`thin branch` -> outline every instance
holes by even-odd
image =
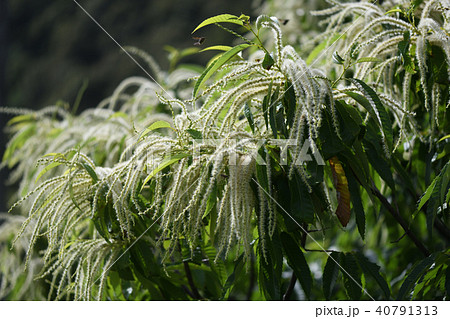
[[[323,252],[328,253],[339,252],[335,250],[322,249],[324,250],[320,249],[305,249],[307,248],[303,249],[308,252],[320,252],[324,253]]]
[[[194,297],[194,298],[199,300],[202,299],[197,289],[193,280],[192,274],[190,269],[188,261],[183,261],[184,267],[190,288]]]
[[[293,273],[290,280],[288,288],[283,296],[283,301],[287,301],[291,299],[290,298],[294,289],[297,279],[297,278],[294,272]]]
[[[379,199],[381,203],[389,212],[400,225],[408,236],[413,242],[416,246],[423,254],[426,258],[430,255],[429,251],[413,232],[409,228],[406,222],[403,218],[399,213],[380,192],[375,185],[372,185],[371,190],[374,195]]]

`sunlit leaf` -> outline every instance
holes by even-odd
[[[222,55],[206,68],[197,81],[195,85],[193,94],[195,98],[199,90],[204,84],[215,72],[232,58],[240,52],[250,46],[249,44],[242,44],[234,47],[222,54]]]
[[[193,33],[200,29],[201,28],[205,27],[205,26],[217,23],[231,23],[243,26],[244,22],[237,17],[238,16],[227,14],[222,14],[207,19],[205,20],[196,27],[192,33]]]

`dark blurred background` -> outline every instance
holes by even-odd
[[[116,86],[125,78],[133,75],[146,76],[94,22],[87,16],[73,0],[0,0],[0,106],[21,107],[32,109],[38,109],[61,100],[72,104],[84,81],[89,83],[82,100],[79,111],[88,107],[94,107],[103,99],[111,94]],[[152,55],[165,71],[168,67],[168,52],[163,48],[166,44],[181,50],[193,46],[191,31],[206,18],[223,13],[252,15],[254,0],[128,0],[80,0],[76,1],[88,11],[117,42],[124,46],[135,46],[144,50]],[[198,35],[206,37],[205,46],[217,44],[230,44],[234,38],[217,28],[211,27],[201,31]],[[5,169],[0,171],[0,212],[7,210],[8,202],[7,188],[5,182],[8,173]],[[189,57],[181,62],[203,64],[213,55],[200,53]],[[3,155],[7,138],[4,134],[0,134],[0,154]],[[0,113],[0,125],[2,131],[9,117]]]

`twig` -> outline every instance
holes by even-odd
[[[291,299],[290,298],[294,289],[297,279],[297,278],[294,272],[293,273],[290,280],[288,288],[283,296],[283,301],[287,301]]]
[[[190,269],[188,261],[183,261],[184,267],[190,288],[194,297],[194,298],[199,300],[202,299],[195,285]]]
[[[416,246],[423,254],[426,258],[430,255],[429,251],[424,245],[409,228],[406,222],[402,217],[397,210],[396,211],[389,202],[380,192],[375,185],[372,185],[371,190],[374,195],[379,199],[381,203],[401,226],[410,239],[413,241]]]
[[[323,249],[306,249],[306,248],[303,250],[310,252],[321,252],[330,253],[337,252],[339,251],[325,249],[321,250]]]

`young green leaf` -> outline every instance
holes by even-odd
[[[213,46],[205,48],[198,52],[210,51],[213,50],[224,51],[228,51],[233,47],[222,45],[215,45],[217,46]]]
[[[207,19],[205,20],[196,27],[192,33],[193,33],[200,29],[201,28],[205,27],[205,26],[217,23],[231,23],[236,24],[242,26],[244,25],[243,21],[238,18],[237,16],[229,14],[222,14]]]
[[[38,182],[41,177],[47,172],[52,169],[62,164],[63,163],[58,162],[55,162],[48,164],[39,174],[36,179],[35,182]]]
[[[190,154],[182,153],[180,154],[176,154],[172,156],[167,158],[156,168],[150,173],[144,181],[142,185],[141,190],[144,188],[148,181],[152,178],[159,172],[165,168],[173,164],[186,157],[190,156]]]
[[[248,44],[241,44],[232,48],[223,54],[206,68],[204,72],[200,76],[195,85],[193,94],[195,98],[199,90],[204,84],[215,72],[232,58],[240,52],[245,49],[252,45]]]
[[[167,121],[160,120],[153,123],[146,129],[144,131],[141,135],[139,139],[140,140],[142,139],[150,132],[160,128],[169,128],[173,130],[174,130],[171,126]]]

